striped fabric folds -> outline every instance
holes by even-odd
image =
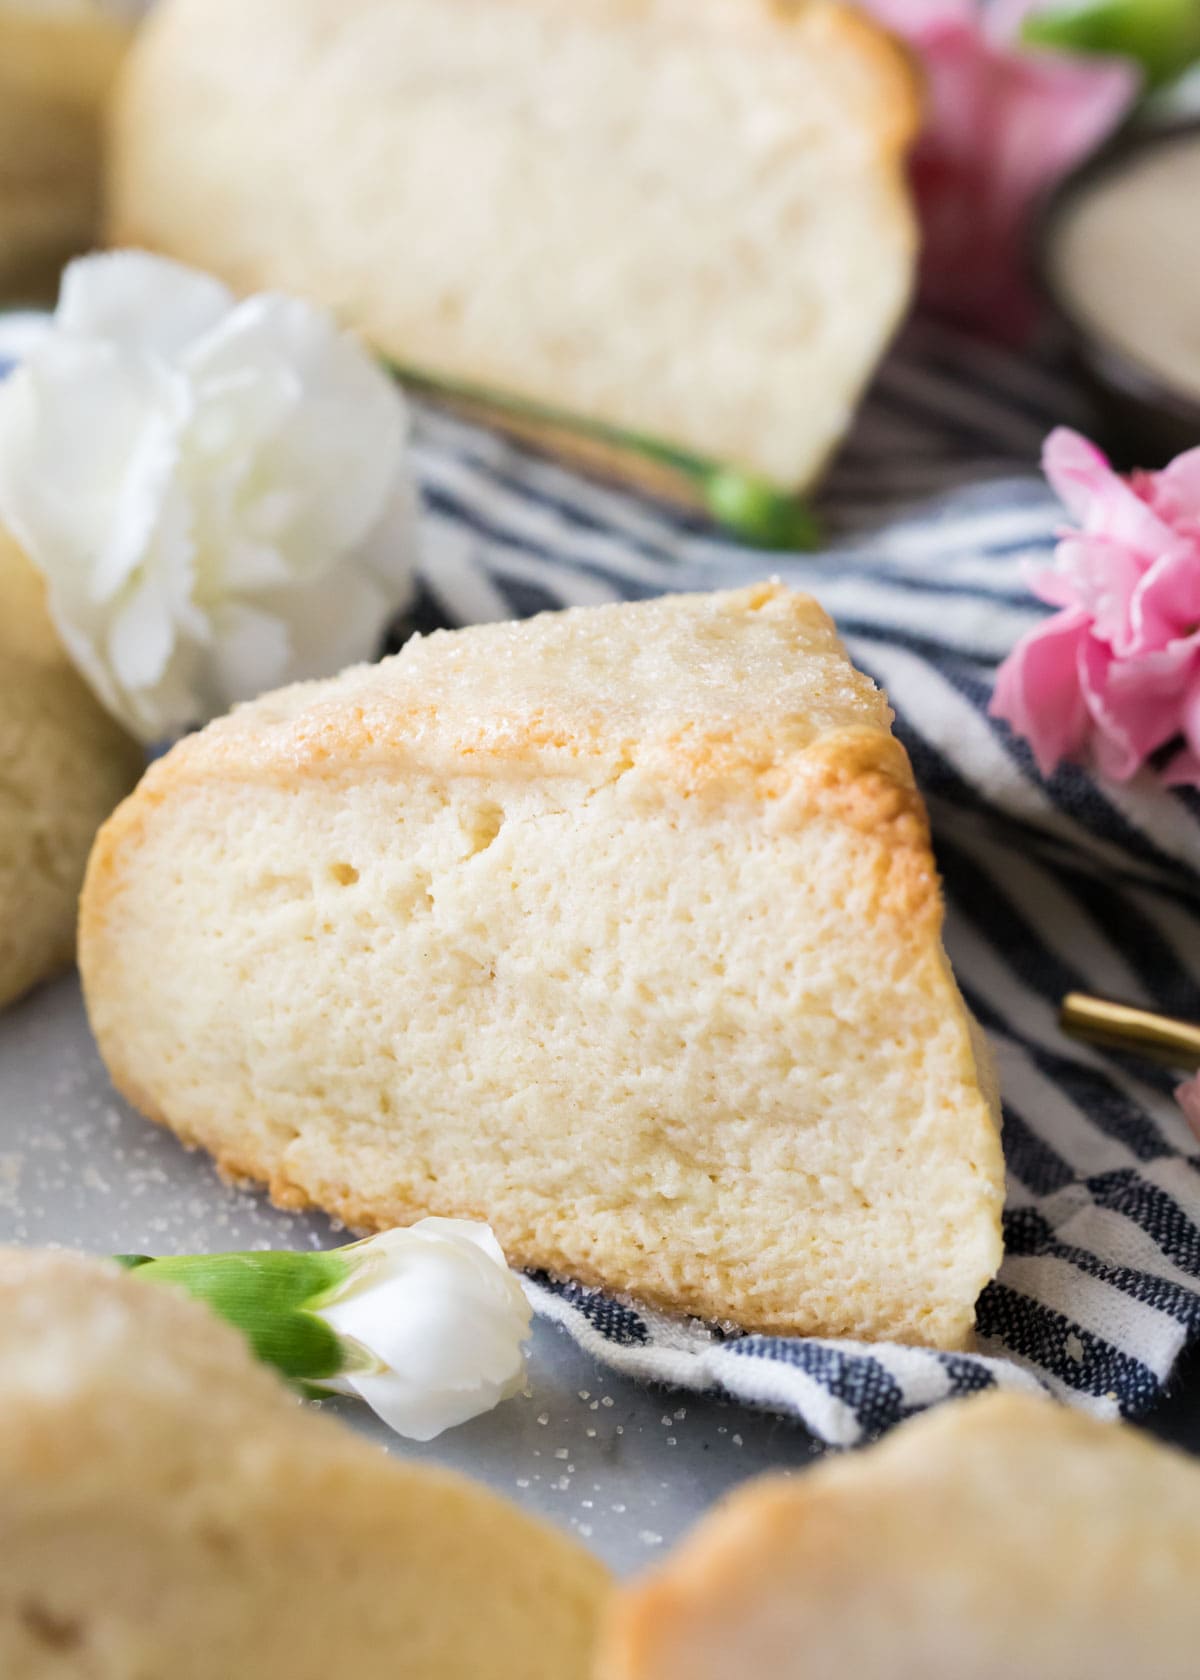
[[[847,1446],[945,1398],[992,1386],[1044,1388],[1095,1413],[1137,1416],[1154,1404],[1184,1347],[1200,1333],[1200,1150],[1173,1102],[1170,1073],[1065,1041],[1056,1024],[1063,993],[1080,988],[1200,1019],[1200,798],[1143,780],[1118,789],[1071,767],[1043,780],[1026,748],[986,714],[996,664],[1044,610],[1025,591],[1024,566],[1047,556],[1063,513],[1035,469],[1041,440],[1054,423],[1088,423],[1067,380],[923,323],[913,327],[883,369],[818,504],[829,545],[816,556],[782,557],[739,548],[703,526],[580,478],[481,431],[422,408],[414,452],[425,505],[421,630],[686,589],[724,587],[775,574],[817,596],[836,619],[854,660],[886,688],[928,804],[947,898],[947,946],[962,987],[996,1052],[1005,1098],[1006,1262],[979,1302],[977,1352],[962,1354],[801,1338],[731,1337],[704,1325],[674,1321],[546,1276],[529,1280],[532,1302],[603,1363],[633,1377],[726,1396],[793,1416],[826,1442]]]
[[[569,1283],[536,1276],[527,1285],[534,1305],[607,1365],[635,1377],[726,1396],[793,1416],[824,1441],[847,1446],[945,1398],[992,1386],[1045,1388],[1095,1413],[1138,1416],[1155,1402],[1185,1346],[1200,1334],[1200,1150],[1175,1106],[1168,1072],[1066,1042],[1055,1024],[1061,994],[1076,987],[1200,1019],[1200,797],[1142,780],[1118,789],[1071,767],[1042,779],[1025,747],[986,715],[995,665],[1043,610],[1024,589],[1025,563],[1046,558],[1062,513],[1034,468],[1041,439],[1054,423],[1087,423],[1071,385],[1043,366],[916,324],[883,368],[818,504],[829,545],[815,556],[775,556],[740,548],[703,525],[585,480],[479,429],[419,408],[413,454],[424,501],[422,586],[406,631],[521,616],[547,609],[739,584],[774,574],[816,595],[836,619],[854,660],[886,688],[928,804],[948,902],[947,945],[963,989],[996,1050],[1005,1097],[1007,1259],[979,1303],[977,1352],[962,1354],[801,1338],[733,1337],[705,1325],[669,1320]]]

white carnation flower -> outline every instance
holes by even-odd
[[[387,620],[410,598],[413,563],[414,499],[406,464],[407,413],[400,391],[364,348],[322,311],[298,299],[267,294],[240,302],[216,280],[146,253],[122,252],[85,258],[67,267],[56,313],[0,390],[0,515],[46,577],[50,612],[68,652],[107,708],[144,741],[165,738],[282,682],[330,674],[375,652]]]
[[[390,1230],[343,1248],[321,1252],[259,1251],[217,1255],[119,1257],[139,1278],[188,1290],[243,1331],[260,1356],[309,1389],[357,1395],[399,1434],[422,1442],[487,1411],[521,1389],[526,1379],[523,1346],[530,1334],[532,1312],[490,1226],[470,1221],[428,1216],[407,1228]]]
[[[531,1313],[519,1281],[507,1268],[503,1252],[488,1225],[430,1216],[408,1228],[388,1231],[342,1253],[355,1262],[349,1282],[312,1309],[338,1334],[365,1352],[369,1363],[331,1380],[325,1385],[360,1397],[396,1432],[421,1442],[486,1411],[520,1390],[526,1377],[522,1345],[530,1333]]]

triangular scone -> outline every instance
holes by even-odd
[[[796,1479],[766,1478],[738,1491],[707,1518],[667,1565],[616,1601],[596,1680],[1022,1680],[1194,1680],[1200,1661],[1200,1466],[1123,1425],[1099,1422],[1034,1397],[989,1394],[908,1423],[878,1448],[826,1463]]]
[[[75,1255],[0,1249],[0,1673],[8,1680],[234,1680],[398,1680],[588,1680],[598,1619],[610,1589],[607,1573],[582,1547],[463,1477],[389,1458],[344,1427],[305,1408],[251,1355],[241,1335],[181,1292]]]
[[[923,809],[882,694],[849,664],[827,617],[813,600],[769,584],[733,593],[672,597],[432,635],[381,664],[269,696],[184,741],[153,768],[97,841],[82,902],[81,959],[91,1020],[115,1082],[138,1106],[290,1206],[320,1205],[359,1229],[436,1213],[488,1217],[510,1256],[673,1309],[758,1329],[963,1345],[979,1290],[998,1267],[1002,1169],[992,1085],[940,943],[942,910]]]

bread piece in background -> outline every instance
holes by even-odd
[[[53,297],[61,268],[69,258],[95,244],[99,236],[103,105],[129,38],[129,27],[118,9],[92,0],[0,0],[0,299],[26,301]]]
[[[320,1205],[355,1228],[392,1227],[434,1212],[489,1219],[513,1264],[544,1267],[679,1311],[771,1332],[848,1335],[960,1348],[970,1335],[976,1298],[999,1264],[1003,1178],[994,1077],[941,948],[942,906],[923,807],[882,693],[850,664],[827,617],[812,599],[766,583],[743,590],[577,610],[411,640],[394,659],[264,697],[184,740],[154,766],[97,838],[81,905],[80,955],[90,1019],[114,1082],[137,1106],[289,1206]]]
[[[1200,1644],[1200,1466],[1125,1426],[1095,1421],[1033,1397],[992,1394],[948,1406],[903,1426],[882,1444],[792,1478],[766,1478],[746,1485],[711,1513],[660,1569],[628,1589],[614,1606],[597,1680],[1021,1680],[1193,1680]]]
[[[250,1352],[241,1335],[181,1292],[72,1254],[0,1249],[0,1673],[10,1680],[323,1680],[338,1674],[365,1680],[589,1680],[596,1622],[609,1590],[608,1573],[582,1547],[462,1476],[389,1458],[344,1427],[306,1408]]]
[[[741,468],[789,492],[809,486],[849,422],[859,395],[911,294],[915,234],[903,157],[918,117],[913,75],[899,49],[869,21],[830,0],[380,0],[163,0],[134,50],[115,102],[108,216],[111,243],[148,246],[213,271],[244,291],[280,288],[311,294],[361,328],[384,355],[439,381],[514,398]],[[692,490],[671,467],[524,416],[522,432],[680,494]]]
[[[12,539],[0,527],[0,1008],[71,961],[74,953],[78,895],[89,851],[97,829],[135,782],[143,766],[143,753],[102,707],[66,656],[46,609],[42,578]]]

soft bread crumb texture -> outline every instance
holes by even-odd
[[[1192,1680],[1200,1643],[1200,1467],[1127,1427],[1074,1415],[1046,1399],[992,1394],[957,1403],[905,1425],[879,1447],[828,1462],[796,1479],[768,1478],[747,1485],[709,1515],[663,1568],[619,1596],[602,1641],[600,1680],[881,1680]]]
[[[597,1619],[610,1587],[604,1568],[576,1544],[460,1476],[389,1459],[344,1428],[304,1407],[253,1357],[239,1334],[181,1292],[66,1253],[0,1250],[0,1672],[9,1680],[314,1680],[345,1672],[366,1680],[481,1680],[588,1680]]]
[[[186,740],[155,765],[98,839],[82,903],[81,962],[91,1020],[114,1081],[146,1112],[212,1152],[229,1174],[266,1181],[282,1206],[320,1205],[356,1228],[385,1227],[435,1213],[490,1219],[513,1263],[544,1267],[678,1311],[764,1330],[887,1338],[956,1348],[969,1336],[977,1293],[999,1264],[1002,1172],[992,1085],[940,944],[941,906],[923,810],[883,695],[849,664],[828,619],[813,600],[771,585],[583,610],[415,639],[390,661],[267,697]]]
[[[135,783],[143,761],[141,752],[100,706],[63,652],[47,612],[41,578],[18,547],[0,529],[0,1008],[70,962],[75,950],[77,901],[91,844],[100,825]]]
[[[828,0],[389,0],[163,0],[135,47],[114,108],[109,184],[109,241],[155,249],[218,273],[240,290],[283,289],[316,297],[399,363],[665,440],[800,489],[815,476],[840,434],[911,293],[915,239],[903,157],[919,117],[913,72],[898,47],[863,17]]]

